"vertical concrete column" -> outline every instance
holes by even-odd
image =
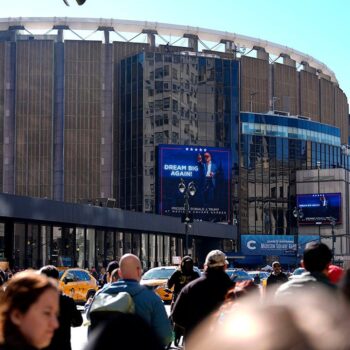
[[[54,100],[53,123],[54,130],[53,131],[53,184],[53,200],[64,201],[64,42],[56,42],[54,48],[54,59],[55,63],[54,68]],[[58,36],[62,38],[62,33]]]
[[[265,50],[264,48],[258,46],[254,46],[253,49],[256,50],[257,56],[258,59],[267,60],[269,60],[269,55]]]
[[[113,197],[113,129],[113,55],[113,44],[102,44],[101,75],[101,80],[102,85],[101,94],[101,138],[101,169],[100,186],[101,190],[100,197],[107,198]]]
[[[296,66],[296,61],[292,59],[291,58],[289,55],[285,54],[284,55],[283,53],[279,55],[283,58],[283,64],[288,66],[293,67],[295,68]]]
[[[156,30],[148,29],[143,29],[142,32],[143,34],[147,34],[147,40],[150,47],[155,47],[156,45],[155,40],[155,36],[157,33],[157,31]]]
[[[198,36],[193,34],[184,34],[184,38],[188,38],[188,47],[193,49],[196,53],[198,50]]]
[[[232,40],[222,39],[221,38],[220,43],[221,43],[225,45],[225,52],[228,53],[232,54],[234,59],[236,59],[237,50],[237,46],[235,44]]]
[[[16,138],[15,129],[16,121],[15,106],[16,84],[16,42],[5,42],[5,65],[4,70],[5,82],[4,105],[4,133],[3,138],[4,142],[3,151],[3,192],[11,194],[15,194],[15,150]]]

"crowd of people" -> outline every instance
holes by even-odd
[[[332,264],[332,253],[328,246],[319,242],[311,242],[306,247],[302,258],[303,273],[289,278],[282,270],[280,262],[276,261],[272,264],[273,271],[267,279],[266,290],[263,294],[261,286],[253,281],[237,283],[228,276],[225,271],[228,265],[225,254],[219,250],[208,252],[201,277],[194,269],[192,257],[184,256],[178,268],[168,280],[167,286],[174,291],[169,318],[161,300],[152,290],[140,284],[142,269],[140,259],[132,254],[126,254],[118,261],[110,262],[100,278],[102,287],[85,305],[86,316],[90,323],[89,341],[86,350],[95,350],[106,347],[118,338],[118,349],[163,349],[173,342],[178,347],[182,336],[185,348],[191,350],[216,348],[222,350],[230,349],[285,350],[289,349],[324,350],[350,349],[350,339],[347,334],[350,323],[350,270],[345,270]],[[19,272],[12,276],[0,271],[2,285],[0,293],[0,349],[29,350],[48,349],[71,350],[70,338],[71,327],[81,326],[84,320],[73,299],[61,293],[58,288],[58,269],[48,264],[38,271],[30,270]]]

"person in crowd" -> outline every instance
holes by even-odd
[[[213,250],[207,254],[204,266],[205,270],[204,276],[196,279],[185,286],[180,293],[173,308],[171,316],[175,324],[183,328],[185,339],[190,334],[197,325],[218,307],[224,300],[229,289],[234,287],[234,283],[225,272],[228,265],[225,255],[221,250]]]
[[[304,287],[315,289],[315,288],[324,287],[332,290],[336,290],[336,286],[328,279],[328,270],[332,257],[332,252],[326,244],[319,242],[309,242],[306,246],[303,255],[302,265],[307,271],[299,275],[294,277],[294,278],[283,284],[277,289],[276,294],[278,296],[286,294],[293,294],[297,290],[299,290]]]
[[[287,275],[283,272],[282,271],[281,264],[278,262],[280,261],[274,261],[272,264],[273,271],[272,272],[267,279],[266,285],[268,289],[272,289],[272,288],[276,289],[279,285],[288,281],[288,279]]]
[[[116,317],[107,322],[100,325],[92,332],[87,345],[84,350],[94,350],[107,349],[111,348],[111,344],[115,344],[115,347],[119,350],[138,350],[142,349],[159,350],[164,350],[164,347],[156,334],[149,324],[139,316],[135,314],[118,314]],[[118,332],[118,337],[116,342],[116,332]]]
[[[59,292],[55,281],[32,270],[28,270],[18,273],[12,277],[7,284],[5,290],[0,295],[0,350],[34,350],[43,349],[49,345],[56,329],[59,325],[57,317],[59,310]]]
[[[90,271],[90,273],[98,282],[98,273],[95,267],[91,267],[89,273]]]
[[[78,327],[82,325],[83,321],[82,316],[80,312],[77,308],[73,298],[70,297],[61,293],[60,292],[59,301],[60,310],[59,317],[59,327],[56,331],[50,345],[46,350],[71,350],[71,327]],[[52,278],[58,282],[59,276],[59,272],[55,266],[51,265],[46,265],[40,269],[40,273]]]
[[[119,264],[116,260],[109,262],[109,264],[107,266],[104,280],[104,284],[108,283],[112,283],[112,280],[111,275],[114,270],[119,268]]]
[[[119,263],[116,261],[111,261],[107,266],[106,272],[104,275],[102,284],[102,288],[90,297],[86,302],[84,306],[84,310],[86,311],[89,309],[91,302],[92,302],[95,295],[96,294],[103,292],[104,288],[108,288],[109,284],[115,282],[119,279],[119,272],[118,274]],[[117,272],[114,274],[114,278],[112,278],[112,272],[115,271]]]
[[[334,293],[322,289],[314,290],[304,290],[294,295],[283,298],[270,298],[261,303],[257,297],[253,295],[242,298],[237,302],[232,303],[231,307],[221,312],[219,317],[210,317],[196,329],[186,343],[186,350],[210,350],[214,349],[227,350],[237,349],[272,350],[329,350],[350,349],[350,337],[348,336],[350,324],[350,317],[349,308],[343,300],[339,300]]]
[[[200,276],[197,272],[193,270],[193,259],[189,256],[184,256],[178,269],[172,274],[167,283],[167,287],[170,289],[174,286],[174,290],[173,292],[171,308],[172,308],[177,298],[183,287]]]
[[[112,295],[121,292],[128,292],[133,299],[135,306],[135,313],[148,323],[155,332],[164,346],[170,344],[172,337],[172,329],[163,304],[160,298],[151,290],[144,286],[141,286],[139,282],[141,278],[142,272],[141,262],[138,257],[132,254],[126,254],[120,259],[119,268],[119,273],[120,279],[116,282],[106,286],[101,293],[111,294]],[[91,307],[86,311],[88,320]],[[95,298],[91,304],[93,305]]]
[[[117,268],[113,270],[110,276],[111,276],[110,279],[111,279],[111,283],[117,282],[119,279],[119,268]]]
[[[168,280],[167,285],[168,289],[174,288],[172,296],[171,311],[173,307],[179,294],[185,285],[194,280],[200,277],[198,272],[194,271],[193,266],[193,259],[189,256],[184,256],[179,267],[172,275]],[[182,330],[174,324],[174,342],[175,346],[178,346],[180,340],[182,335]]]
[[[100,287],[103,287],[106,282],[106,269],[105,267],[101,267],[100,271],[98,275],[98,283]]]

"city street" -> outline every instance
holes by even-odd
[[[72,350],[82,350],[86,344],[87,342],[87,328],[85,315],[83,312],[83,317],[84,321],[82,326],[74,328],[71,328],[71,338]],[[166,310],[169,315],[170,312],[170,305],[165,305]],[[83,311],[83,307],[77,307]],[[173,349],[177,349],[176,347],[172,347]]]

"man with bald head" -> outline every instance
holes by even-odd
[[[133,299],[135,306],[135,313],[145,320],[151,327],[159,337],[164,346],[168,345],[171,341],[172,337],[172,329],[162,301],[158,295],[144,286],[141,286],[139,282],[142,275],[142,270],[141,263],[138,257],[132,254],[124,254],[119,262],[119,273],[120,279],[116,282],[112,283],[104,288],[101,293],[111,294],[112,295],[121,292],[128,292]],[[87,313],[87,317],[89,317],[89,310]]]

